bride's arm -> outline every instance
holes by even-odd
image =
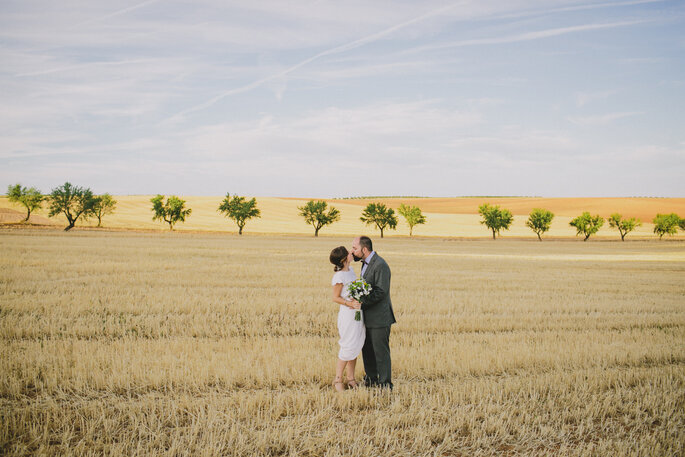
[[[334,285],[333,284],[332,298],[334,302],[341,304],[353,309],[353,302],[349,301],[347,301],[343,298],[341,296],[342,289],[343,285],[342,283],[338,283]]]

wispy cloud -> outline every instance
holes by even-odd
[[[169,120],[178,120],[188,114],[204,109],[229,96],[246,92],[261,86],[265,83],[274,79],[282,78],[292,72],[323,57],[345,52],[368,44],[383,38],[398,30],[439,15],[457,6],[457,2],[423,14],[417,17],[400,23],[387,28],[381,31],[350,42],[342,45],[331,48],[316,54],[275,74],[257,80],[243,86],[225,91],[210,99],[205,102],[180,112],[171,117]]]
[[[479,38],[453,41],[446,43],[416,47],[409,50],[406,52],[422,52],[461,47],[512,43],[530,41],[548,38],[567,34],[629,26],[646,23],[646,20],[634,20],[632,21],[625,21],[605,23],[586,24],[582,25],[555,28],[504,36],[487,38]]]
[[[583,126],[600,126],[612,123],[617,120],[644,114],[643,112],[637,111],[633,111],[629,112],[618,112],[599,115],[585,116],[571,116],[567,118],[572,123]]]
[[[576,105],[579,107],[583,107],[589,103],[593,102],[593,101],[606,99],[620,91],[617,89],[613,89],[611,90],[602,91],[586,92],[577,92],[575,95]]]

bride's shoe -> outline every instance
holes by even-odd
[[[343,392],[345,389],[344,384],[341,377],[336,377],[333,381],[332,385],[337,392]]]
[[[354,389],[358,388],[358,384],[357,384],[355,379],[354,378],[348,379],[350,378],[346,379],[346,380],[348,388]]]

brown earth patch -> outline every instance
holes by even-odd
[[[508,209],[515,215],[528,215],[533,208],[543,208],[552,211],[555,215],[573,217],[577,216],[586,211],[606,217],[615,212],[619,213],[626,217],[635,217],[645,222],[650,222],[657,213],[678,213],[681,217],[685,216],[685,198],[546,198],[524,197],[492,197],[442,198],[396,198],[326,199],[330,204],[343,203],[364,206],[372,202],[381,202],[395,209],[402,203],[420,207],[424,213],[463,214],[478,214],[478,207],[485,202]]]

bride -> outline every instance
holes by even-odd
[[[363,312],[361,321],[355,320],[355,312],[361,308],[361,304],[355,300],[350,298],[347,286],[358,278],[350,266],[352,256],[343,245],[331,250],[330,261],[334,266],[334,274],[332,280],[333,289],[332,294],[333,301],[340,304],[337,323],[340,336],[339,342],[340,348],[336,368],[336,375],[332,386],[339,392],[344,391],[343,374],[346,369],[346,381],[348,388],[356,388],[355,373],[356,360],[364,344],[365,338],[365,329],[363,321]]]

